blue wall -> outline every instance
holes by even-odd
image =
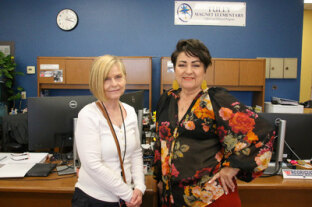
[[[159,96],[160,70],[160,57],[170,55],[179,39],[192,38],[201,39],[208,47],[213,57],[220,58],[245,58],[268,57],[298,57],[298,78],[285,80],[280,79],[270,79],[266,81],[266,92],[265,99],[270,100],[271,96],[277,96],[299,100],[303,14],[303,0],[245,0],[247,7],[246,27],[200,26],[174,26],[174,0],[168,0],[43,0],[16,0],[12,1],[6,0],[0,0],[0,41],[15,41],[15,53],[18,70],[26,73],[26,65],[36,65],[36,56],[97,56],[109,53],[120,56],[153,56],[153,104],[154,108]],[[56,15],[62,8],[70,8],[76,11],[79,17],[79,23],[75,30],[69,32],[65,32],[59,29],[56,24]],[[25,75],[16,81],[26,89],[28,97],[37,95],[37,75]],[[250,101],[251,94],[247,92],[234,93],[248,105]],[[273,85],[277,86],[276,90],[271,89]]]

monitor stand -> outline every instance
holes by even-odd
[[[281,174],[285,164],[283,161],[283,156],[285,139],[286,127],[286,120],[283,120],[278,118],[278,119],[275,120],[275,125],[278,126],[278,132],[277,137],[275,141],[277,141],[277,147],[275,155],[275,162],[270,162],[268,167],[264,172],[264,174],[269,175]]]
[[[70,155],[68,154],[66,155],[71,157],[67,160],[73,160],[73,164],[71,165],[66,165],[56,167],[58,175],[64,175],[71,174],[75,174],[77,169],[80,165],[80,161],[78,155],[75,141],[75,137],[73,140],[73,149]],[[75,131],[77,122],[77,118],[74,118],[73,121],[73,134],[75,134]],[[66,157],[68,158],[70,157]]]
[[[286,164],[288,163],[283,162],[281,165],[281,167],[275,165],[277,164],[274,162],[270,162],[267,169],[265,170],[263,174],[266,175],[282,175],[282,169],[290,169],[290,167]]]
[[[63,166],[58,166],[56,167],[58,175],[64,175],[71,174],[75,174],[76,172],[73,166],[74,165],[61,165]]]

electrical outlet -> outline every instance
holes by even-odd
[[[26,99],[26,91],[22,91],[21,93],[21,97],[22,99]]]
[[[35,66],[27,66],[27,74],[35,74]]]

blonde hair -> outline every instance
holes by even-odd
[[[90,90],[95,97],[99,100],[102,101],[106,101],[107,98],[104,89],[104,82],[108,75],[112,67],[116,65],[122,72],[122,73],[125,79],[126,77],[126,72],[125,67],[122,61],[116,56],[109,55],[105,55],[96,58],[92,66],[91,73],[90,71],[89,86]]]

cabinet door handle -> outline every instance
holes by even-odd
[[[286,67],[285,70],[288,70],[290,68]]]
[[[271,70],[274,70],[274,67],[272,67]]]

